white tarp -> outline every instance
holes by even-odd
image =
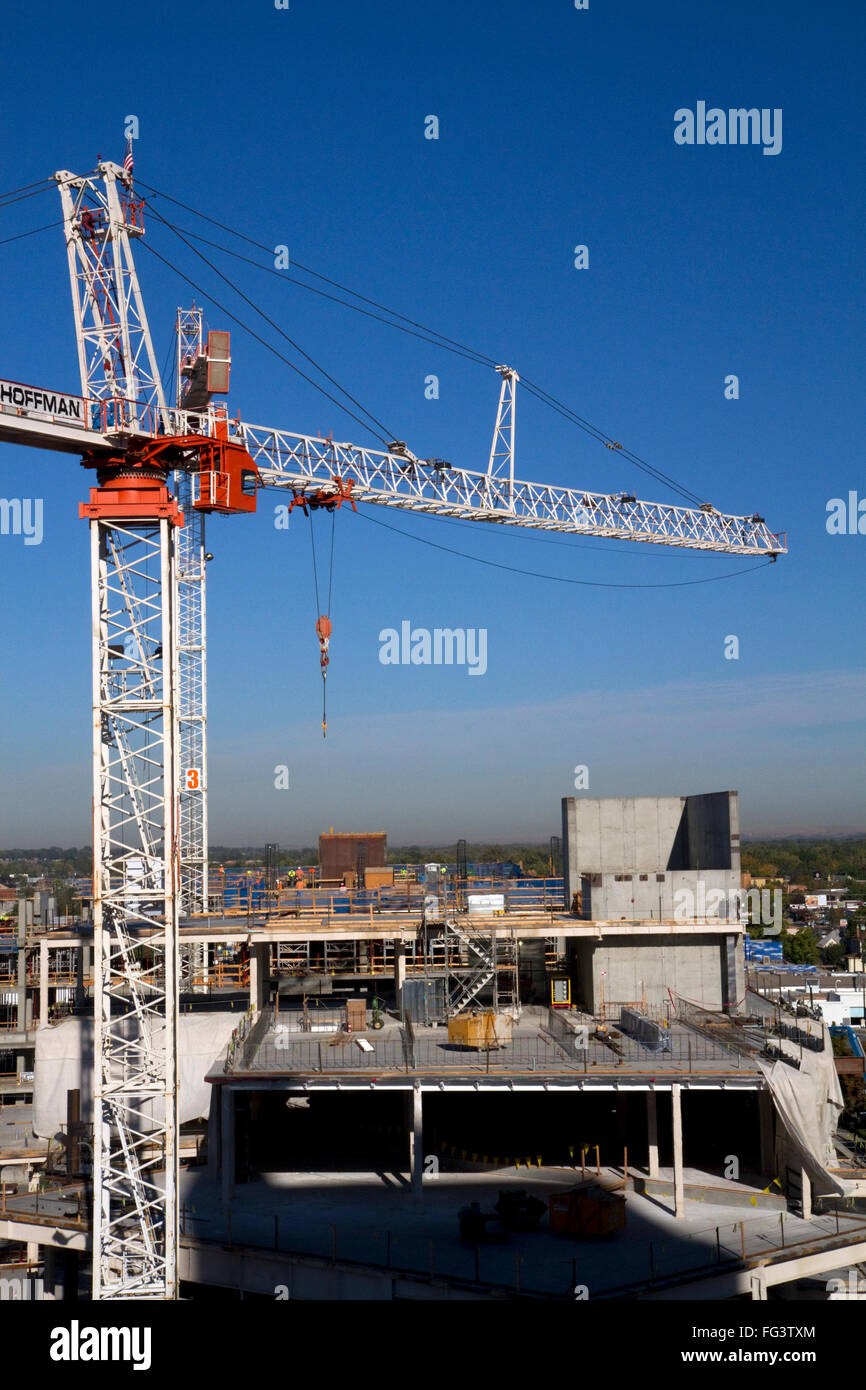
[[[60,1023],[39,1028],[36,1037],[33,1128],[38,1136],[46,1138],[59,1134],[67,1119],[67,1090],[79,1089],[81,1093],[81,1115],[88,1117],[92,1104],[93,1020],[85,1018],[69,1018]],[[224,1052],[231,1034],[243,1015],[236,1012],[180,1014],[178,1021],[179,1118],[182,1124],[208,1114],[210,1102],[210,1086],[203,1080]],[[135,1037],[136,1020],[129,1015],[130,1037]]]
[[[787,1054],[801,1061],[799,1071],[782,1061],[769,1062],[759,1059],[759,1065],[769,1085],[775,1106],[784,1123],[789,1138],[799,1152],[810,1175],[821,1180],[821,1190],[846,1194],[851,1184],[827,1170],[838,1165],[834,1142],[834,1136],[844,1103],[834,1060],[829,1030],[824,1026],[824,1050],[820,1053],[803,1048],[800,1058],[798,1045],[787,1040],[780,1040],[781,1047]],[[798,1026],[810,1032],[816,1031],[816,1025],[799,1018]]]

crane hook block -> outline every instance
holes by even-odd
[[[315,625],[320,647],[320,661],[323,674],[329,662],[329,657],[328,653],[330,637],[332,632],[332,625],[330,619],[325,615],[321,615],[317,620]]]

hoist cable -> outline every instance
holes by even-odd
[[[312,558],[317,618],[319,617],[321,612],[317,573],[317,566],[313,525],[312,508],[308,513],[310,528]]]
[[[336,507],[331,514],[332,523],[331,532],[330,559],[328,597],[327,615],[330,619],[334,561],[334,545],[335,529]]]

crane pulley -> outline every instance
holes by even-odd
[[[323,738],[326,738],[327,726],[326,695],[326,687],[327,667],[329,663],[329,644],[332,631],[332,624],[328,615],[320,615],[317,620],[315,628],[319,640],[320,652],[320,663],[323,681],[323,715],[322,720]]]
[[[292,500],[288,507],[289,513],[297,506],[301,507],[307,516],[311,510],[323,509],[331,513],[341,508],[343,501],[349,501],[353,511],[357,513],[357,508],[351,493],[356,482],[352,477],[343,478],[336,474],[331,479],[332,486],[323,486],[311,492],[292,488]]]

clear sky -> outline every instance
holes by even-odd
[[[573,792],[575,765],[588,766],[590,796],[670,794],[739,788],[745,832],[864,831],[864,535],[828,535],[827,501],[866,491],[862,436],[863,7],[854,0],[734,0],[722,7],[677,0],[594,0],[580,12],[570,0],[438,0],[435,5],[343,0],[141,3],[106,12],[50,2],[6,15],[0,69],[0,194],[65,168],[86,173],[100,156],[123,160],[125,116],[138,116],[135,176],[353,289],[515,367],[647,460],[726,512],[760,512],[791,548],[774,567],[734,557],[559,537],[385,512],[411,539],[347,513],[337,517],[327,743],[323,743],[309,524],[295,511],[288,532],[273,527],[280,493],[263,492],[257,515],[209,522],[210,807],[213,842],[310,844],[321,829],[385,828],[392,843],[543,837],[559,832],[560,798]],[[83,844],[90,838],[90,651],[87,535],[76,509],[91,482],[73,458],[0,445],[0,496],[44,499],[43,543],[0,535],[0,845]],[[204,248],[274,320],[416,453],[484,469],[499,391],[497,374]],[[61,228],[11,242],[5,239],[59,219],[59,196],[53,190],[0,209],[0,378],[77,391],[77,365]],[[673,502],[675,494],[519,391],[516,447],[520,477]],[[232,412],[250,421],[375,445],[377,440],[210,306],[208,326],[233,328]],[[381,665],[379,633],[402,624],[487,630],[487,670]],[[696,106],[782,110],[781,146],[676,143],[675,112]],[[175,311],[194,291],[143,247],[136,255],[159,360],[170,353]],[[152,217],[145,240],[297,362],[301,359]],[[155,211],[267,264],[273,261],[157,198]],[[585,582],[579,585],[528,577],[419,544],[418,537],[497,563]],[[276,765],[289,766],[289,790],[274,789]],[[318,516],[315,530],[324,553],[331,522]],[[574,246],[589,247],[589,268],[575,269]],[[722,581],[685,587],[645,587],[720,576]],[[728,375],[739,377],[739,400],[724,398]],[[439,399],[424,398],[428,375],[439,376]],[[729,636],[739,638],[739,660],[724,659]],[[428,116],[438,116],[439,139],[424,138]]]

